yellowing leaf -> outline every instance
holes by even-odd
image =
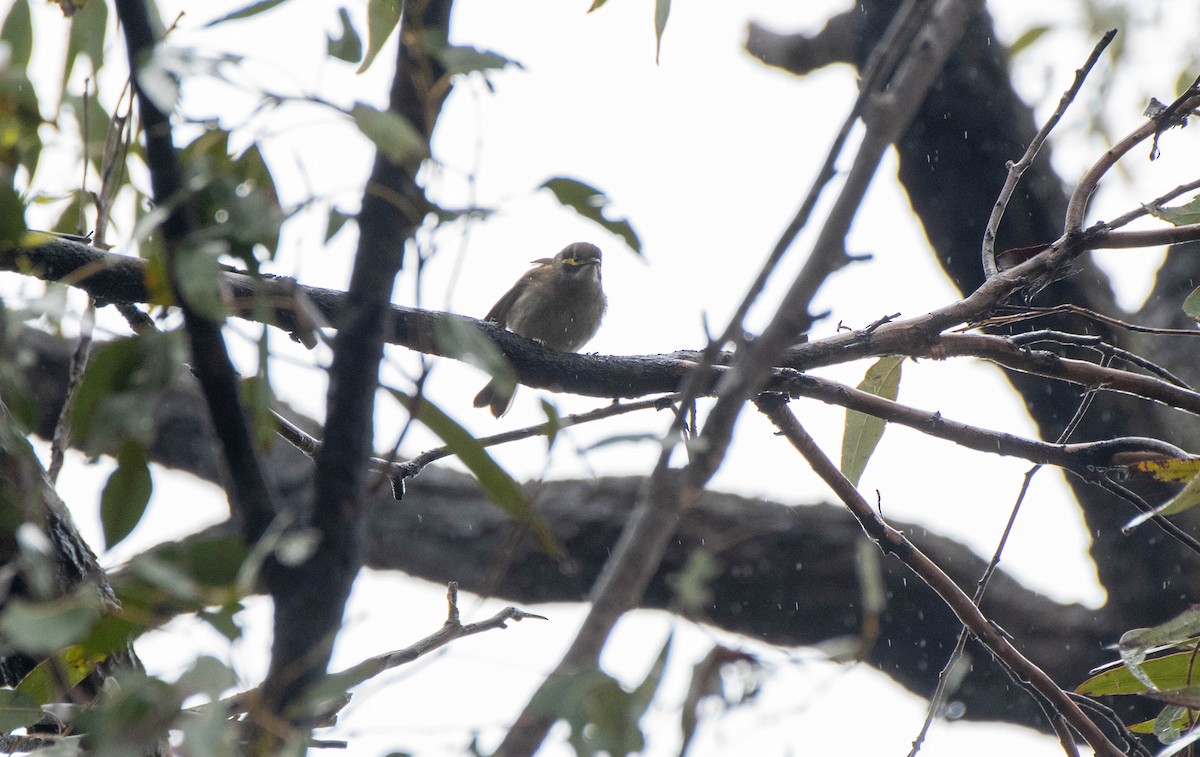
[[[1158,481],[1183,483],[1192,480],[1200,471],[1200,458],[1189,457],[1187,458],[1164,458],[1142,461],[1128,465],[1126,469],[1132,475],[1140,477],[1147,477]]]
[[[856,486],[883,433],[885,420],[849,409],[846,415],[840,466],[842,473]],[[863,380],[857,388],[862,391],[891,400],[897,399],[903,356],[889,356],[881,358],[869,368]]]

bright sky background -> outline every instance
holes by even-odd
[[[585,14],[589,2],[458,0],[451,40],[498,51],[526,67],[492,74],[493,94],[477,76],[459,82],[441,117],[433,149],[441,164],[427,175],[431,195],[449,207],[475,203],[498,210],[490,219],[422,236],[438,249],[421,282],[422,304],[480,317],[532,261],[579,239],[602,246],[610,314],[586,350],[609,354],[656,353],[703,346],[704,320],[719,330],[802,197],[856,92],[853,70],[840,66],[800,79],[764,67],[741,51],[747,20],[785,31],[815,30],[846,2],[675,3],[656,67],[650,0],[614,0],[597,13]],[[762,655],[770,669],[758,704],[703,725],[695,755],[840,753],[903,754],[920,726],[925,704],[870,669],[833,666],[807,650],[776,650],[650,612],[622,620],[603,661],[607,670],[632,685],[642,678],[671,627],[677,640],[661,700],[646,719],[651,755],[673,754],[678,745],[677,711],[691,667],[717,638]],[[364,685],[338,727],[322,737],[350,739],[349,755],[460,753],[475,729],[488,751],[559,656],[582,617],[581,606],[527,607],[551,618],[455,643],[449,651]],[[298,0],[256,20],[197,31],[203,22],[243,3],[162,3],[165,20],[186,7],[173,44],[249,56],[225,81],[188,81],[182,112],[231,126],[246,123],[260,92],[317,93],[341,105],[385,102],[392,45],[364,77],[324,55],[325,34],[338,31],[335,4]],[[885,516],[917,522],[990,555],[1027,465],[955,448],[903,428],[889,428],[861,483],[863,492],[881,491]],[[830,334],[839,322],[860,327],[887,313],[919,314],[954,298],[894,180],[895,163],[889,154],[847,240],[851,252],[874,252],[875,260],[840,271],[821,292],[815,308],[833,311],[814,333]],[[319,195],[353,212],[371,161],[370,147],[343,117],[307,105],[250,120],[239,142],[257,141],[270,162],[286,205]],[[1067,179],[1080,173],[1103,147],[1083,131],[1084,113],[1102,100],[1117,135],[1138,124],[1147,91],[1167,101],[1195,43],[1166,34],[1163,11],[1139,9],[1127,41],[1139,55],[1103,96],[1088,86],[1056,136],[1056,166]],[[1029,586],[1060,600],[1102,603],[1080,518],[1060,475],[1042,472],[1005,554],[1004,566]],[[356,588],[334,667],[410,643],[436,629],[444,619],[443,586],[365,571]],[[1030,436],[1034,427],[996,369],[958,361],[905,363],[900,401],[967,422]],[[648,473],[656,454],[651,444],[609,445],[581,456],[575,452],[611,435],[663,431],[666,416],[628,417],[574,431],[547,462],[543,442],[532,440],[493,453],[518,478]],[[1044,117],[1094,42],[1066,19],[1069,5],[1023,1],[990,4],[1005,42],[1038,23],[1064,24],[1015,61],[1016,81]],[[714,488],[804,505],[832,499],[792,450],[754,412],[746,412]],[[231,649],[200,624],[180,621],[138,644],[147,666],[171,678],[187,661],[180,649],[192,645],[234,663],[248,685],[263,675],[270,624],[266,601],[256,601],[242,619],[247,638]],[[179,473],[155,469],[155,496],[145,523],[102,561],[113,566],[144,546],[226,517],[224,498],[216,488]],[[598,406],[597,400],[520,391],[515,409],[499,422],[469,404],[485,376],[469,367],[444,360],[428,385],[432,400],[480,435],[541,420],[540,395],[566,413]],[[318,214],[288,226],[273,270],[320,286],[344,287],[355,238],[346,230],[323,248],[324,218]],[[1092,218],[1116,214],[1193,177],[1195,139],[1188,130],[1163,142],[1168,160],[1132,163],[1130,184],[1098,193]],[[638,258],[617,239],[560,207],[537,185],[556,174],[579,178],[604,190],[640,233],[645,257]],[[936,725],[922,754],[1059,754],[1055,740],[1017,728],[956,723]],[[111,466],[72,456],[60,488],[98,550],[97,494]],[[278,395],[316,417],[324,410],[323,374],[281,361],[273,368]],[[1159,255],[1124,251],[1106,255],[1105,265],[1121,265],[1122,298],[1131,305],[1144,295]],[[843,411],[800,401],[796,411],[831,456],[839,452]],[[749,323],[759,329],[804,257],[808,234],[795,247]],[[228,332],[241,367],[253,372],[257,328],[235,321]],[[55,7],[34,1],[39,46],[66,32]],[[384,397],[378,413],[377,445],[390,448],[404,416]],[[464,620],[482,619],[503,604],[464,597]],[[310,363],[313,357],[278,335],[271,343],[279,355]],[[397,283],[395,302],[416,303],[411,267]],[[820,372],[848,383],[858,382],[866,362]],[[0,281],[5,293],[37,290],[7,274]],[[417,433],[404,449],[413,454],[437,442]],[[361,31],[365,2],[347,3]],[[402,349],[390,357],[411,373],[412,363]],[[1199,24],[1170,17],[1172,28],[1197,29]],[[119,72],[118,50],[109,50],[110,75]]]

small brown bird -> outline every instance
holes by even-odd
[[[569,245],[552,258],[545,258],[533,261],[535,267],[522,276],[513,286],[488,312],[485,318],[522,336],[535,340],[552,349],[568,352],[576,351],[592,338],[598,329],[608,304],[601,285],[601,250],[593,244],[578,242]],[[509,409],[516,388],[500,387],[493,378],[474,399],[474,407],[488,406],[495,417],[499,418]]]

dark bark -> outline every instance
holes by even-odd
[[[374,489],[363,523],[364,563],[371,568],[397,570],[434,582],[459,581],[463,589],[520,603],[582,601],[595,580],[635,502],[641,479],[627,478],[529,484],[528,492],[571,559],[563,566],[546,557],[528,535],[515,541],[514,524],[483,496],[472,478],[431,466],[410,483],[404,501],[393,501],[386,483]],[[712,585],[713,601],[696,619],[774,644],[800,646],[860,632],[860,591],[855,564],[856,542],[864,538],[858,525],[842,508],[825,505],[793,507],[708,491],[684,518],[646,597],[645,607],[675,609],[670,581],[696,549],[707,549],[722,568]],[[1025,589],[1001,572],[993,585],[983,609],[1015,637],[1018,646],[1057,680],[1073,684],[1093,665],[1112,659],[1105,648],[1126,629],[1106,613],[1056,603]],[[917,693],[927,695],[960,627],[945,606],[892,557],[883,560],[889,603],[868,662]],[[169,395],[157,409],[159,432],[149,454],[158,462],[215,481],[217,473],[211,440],[196,392],[185,385]],[[997,719],[1034,725],[1041,721],[1035,707],[992,664],[979,664],[986,653],[973,646],[975,670],[955,696],[973,719]],[[71,345],[43,333],[26,331],[24,342],[37,348],[26,382],[37,388],[43,433],[51,429]],[[983,562],[966,548],[917,526],[895,523],[961,585],[969,589],[983,569]],[[293,487],[287,498],[305,498],[312,462],[281,442],[263,459],[274,478]],[[120,594],[123,576],[113,579]]]

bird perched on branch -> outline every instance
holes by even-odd
[[[607,301],[601,285],[601,250],[593,244],[578,242],[569,245],[553,257],[533,261],[534,267],[520,278],[513,286],[488,312],[485,318],[522,336],[535,340],[552,349],[567,352],[576,351],[592,338],[598,329],[606,309]],[[493,378],[474,399],[474,407],[489,407],[492,414],[498,418],[509,410],[516,387],[502,386]]]

